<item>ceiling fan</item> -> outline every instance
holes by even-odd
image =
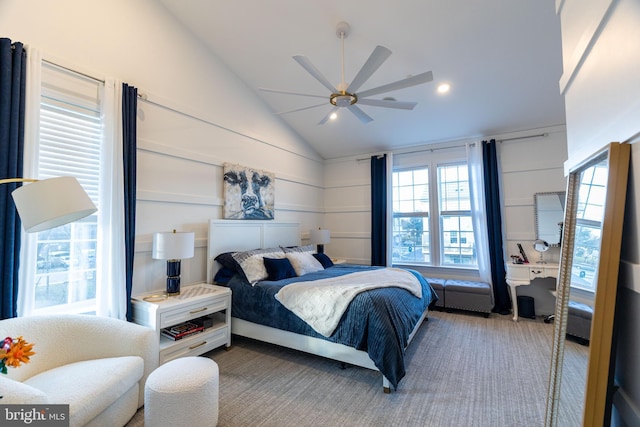
[[[377,99],[369,99],[368,97],[433,81],[433,73],[429,71],[394,82],[360,92],[357,91],[383,63],[393,53],[388,49],[378,44],[366,62],[351,82],[347,84],[344,78],[344,39],[348,36],[350,29],[349,23],[341,22],[336,25],[336,35],[341,39],[342,51],[342,75],[341,82],[335,86],[325,78],[322,74],[311,62],[306,56],[297,55],[292,58],[332,93],[327,97],[332,108],[329,112],[318,124],[325,124],[331,116],[341,108],[346,108],[365,124],[374,120],[355,104],[398,109],[411,110],[416,106],[417,102],[407,102],[397,101],[391,98]],[[318,95],[263,88],[259,88],[261,91],[291,95],[323,98],[327,99],[326,95]],[[277,114],[286,114],[326,105],[326,101],[322,103]]]

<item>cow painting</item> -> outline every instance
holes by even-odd
[[[225,194],[224,213],[224,219],[269,220],[274,219],[274,183],[275,179],[274,174],[233,164],[224,164],[224,190]]]

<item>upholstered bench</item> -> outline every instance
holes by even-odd
[[[487,318],[493,307],[491,289],[488,283],[449,279],[444,282],[445,305],[446,309],[456,309],[469,311],[482,312]]]
[[[444,279],[436,278],[425,277],[425,280],[429,283],[436,293],[438,297],[438,301],[435,302],[435,307],[441,308],[445,307],[445,293],[444,289],[445,281]]]
[[[591,322],[593,313],[592,307],[575,301],[570,300],[568,306],[568,316],[566,333],[571,336],[579,338],[582,343],[587,344],[590,339]]]

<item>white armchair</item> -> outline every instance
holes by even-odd
[[[16,368],[8,367],[8,375],[0,375],[0,404],[39,404],[70,404],[70,426],[124,426],[144,403],[144,385],[147,377],[158,365],[158,339],[154,330],[121,320],[87,315],[43,315],[0,320],[0,340],[8,336],[15,338],[21,336],[27,341],[34,344],[34,355],[28,363]]]

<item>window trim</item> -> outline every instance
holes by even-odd
[[[37,96],[33,97],[34,106],[37,110],[36,122],[37,134],[33,142],[33,165],[28,166],[39,179],[63,175],[72,175],[76,177],[97,206],[99,206],[100,173],[94,174],[86,174],[87,168],[94,171],[96,167],[101,167],[102,160],[101,156],[104,139],[104,112],[103,93],[104,83],[43,60]],[[24,273],[21,277],[20,289],[30,288],[27,292],[20,291],[27,300],[21,302],[20,312],[27,315],[65,313],[77,313],[88,314],[96,312],[98,305],[97,265],[87,269],[72,266],[59,272],[66,275],[66,286],[67,298],[66,303],[38,307],[37,291],[38,277],[47,277],[38,270],[38,254],[40,244],[49,244],[47,240],[39,240],[39,233],[23,234],[23,255],[20,263]],[[75,285],[74,275],[83,275],[86,281],[86,274],[93,271],[96,289],[94,297],[74,302],[70,294]],[[98,228],[98,212],[89,217],[63,226],[70,227],[69,244],[76,245],[88,242],[86,236],[80,237],[72,230],[85,226],[80,223],[94,216]],[[79,150],[86,155],[84,161],[78,162],[77,158],[64,153],[72,149]],[[65,132],[72,130],[73,138],[69,139],[59,132],[61,128]],[[53,147],[56,147],[53,155],[42,155]],[[62,128],[58,123],[58,117],[61,113],[64,121]],[[94,125],[85,123],[84,117],[94,120]],[[95,245],[97,251],[99,230],[96,230]],[[80,145],[72,147],[64,147],[69,143],[73,144],[81,141]],[[74,122],[75,126],[65,126],[69,121]],[[77,169],[77,164],[82,164],[85,168]]]
[[[469,166],[465,151],[452,151],[448,153],[426,153],[421,156],[415,156],[408,162],[396,162],[397,158],[402,158],[402,154],[394,155],[394,165],[392,173],[424,168],[428,168],[429,180],[429,225],[430,263],[421,263],[397,261],[392,258],[393,265],[410,267],[423,270],[443,270],[450,271],[457,270],[468,276],[479,276],[479,266],[467,264],[442,264],[444,246],[441,222],[440,202],[438,196],[438,167],[464,164]],[[466,215],[473,216],[473,210],[467,211],[444,211],[454,213],[460,212]],[[393,242],[394,232],[392,227],[389,237]],[[437,214],[430,214],[435,206]],[[393,213],[394,220],[398,215],[394,211]],[[402,216],[410,217],[406,213]],[[393,184],[392,186],[392,197],[393,195]]]

